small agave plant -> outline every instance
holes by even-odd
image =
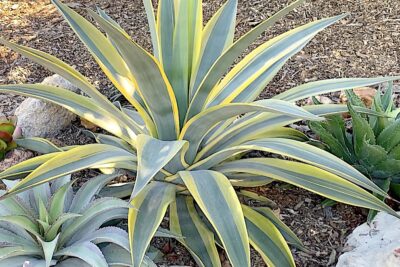
[[[358,171],[332,154],[305,143],[307,137],[300,132],[284,126],[303,120],[323,120],[322,116],[348,111],[345,105],[320,105],[302,108],[295,105],[295,101],[315,95],[390,81],[399,77],[324,80],[300,85],[270,99],[254,101],[287,60],[303,48],[317,33],[345,16],[341,15],[311,22],[273,38],[256,48],[232,68],[235,62],[258,37],[303,1],[296,1],[258,25],[234,42],[237,0],[228,0],[203,27],[202,0],[160,0],[155,14],[151,0],[144,0],[153,46],[153,54],[140,47],[119,25],[102,10],[89,12],[102,31],[70,8],[57,0],[52,1],[91,53],[106,75],[132,107],[113,104],[104,96],[81,74],[71,66],[46,53],[0,39],[1,43],[57,73],[81,89],[86,96],[43,84],[1,85],[0,91],[40,98],[61,105],[113,135],[96,134],[97,144],[60,148],[40,139],[20,141],[26,146],[47,153],[14,166],[0,174],[1,179],[24,178],[3,196],[4,199],[70,173],[88,168],[99,168],[104,171],[123,169],[136,172],[136,181],[107,192],[121,197],[130,196],[128,223],[129,241],[133,267],[141,266],[150,243],[168,209],[170,229],[191,254],[199,266],[221,266],[218,249],[223,247],[233,267],[250,267],[250,245],[254,248],[269,266],[295,266],[288,243],[302,246],[268,208],[255,208],[240,200],[242,194],[266,203],[265,199],[242,188],[266,185],[272,181],[287,182],[343,203],[389,212],[397,217],[394,211],[367,190],[386,197],[386,193]],[[237,156],[253,150],[264,151],[284,156],[284,158],[253,158],[241,159]]]
[[[17,145],[14,139],[20,137],[20,130],[16,125],[16,121],[17,120],[13,119],[8,120],[8,119],[4,117],[0,117],[0,160],[4,159],[6,153],[11,150],[15,148],[16,148]]]
[[[87,182],[74,194],[71,187],[73,183],[68,175],[51,183],[47,183],[0,201],[0,267],[13,267],[22,266],[26,267],[73,266],[90,266],[94,267],[123,266],[130,266],[130,259],[128,233],[123,229],[112,226],[102,226],[116,219],[126,219],[128,214],[128,202],[115,198],[96,198],[96,195],[105,184],[117,175],[100,175]],[[6,192],[2,191],[1,196]]]
[[[383,95],[379,89],[373,100],[371,108],[372,114],[363,114],[356,112],[355,107],[367,108],[362,100],[351,90],[346,91],[351,119],[351,131],[347,131],[345,119],[340,115],[334,115],[328,116],[326,121],[322,122],[310,122],[309,125],[312,131],[317,134],[321,142],[317,142],[316,144],[352,165],[386,192],[392,191],[393,195],[400,196],[400,120],[398,116],[400,109],[395,108],[392,83],[391,83]],[[369,221],[373,218],[377,211],[372,210],[369,215]]]

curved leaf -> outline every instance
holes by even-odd
[[[219,255],[215,244],[214,235],[202,221],[195,208],[193,200],[191,197],[178,196],[175,201],[171,204],[169,216],[170,216],[170,227],[171,231],[183,237],[183,238],[178,239],[189,251],[199,266],[221,266]]]
[[[321,120],[322,118],[316,116],[296,106],[283,101],[276,101],[267,99],[269,100],[262,100],[251,103],[234,103],[216,106],[208,109],[200,113],[194,117],[187,123],[185,125],[180,135],[179,139],[189,141],[189,149],[185,156],[187,162],[192,163],[196,155],[196,153],[205,135],[209,132],[212,127],[219,122],[244,113],[259,111],[266,112],[280,113],[296,118],[304,118],[314,120]]]
[[[310,165],[301,163],[278,159],[266,158],[254,158],[250,159],[240,160],[222,164],[214,169],[223,173],[235,171],[249,173],[258,175],[262,175],[303,188],[315,193],[340,202],[353,205],[381,211],[385,211],[397,217],[399,216],[388,206],[370,193],[348,181],[336,175]]]
[[[240,203],[234,190],[229,181],[223,174],[213,171],[194,171],[186,172],[178,172],[193,197],[216,231],[224,247],[233,267],[241,267],[250,266],[250,253],[248,236]]]
[[[136,85],[129,68],[128,68],[120,50],[115,49],[112,43],[93,25],[83,17],[58,0],[51,0],[62,14],[76,34],[89,50],[103,71],[116,87],[133,106],[137,109],[144,119],[149,129],[153,129],[153,125],[149,115],[140,103],[141,99],[135,93]],[[118,29],[119,33],[125,36],[125,35]],[[92,15],[96,13],[89,11]],[[105,20],[96,14],[100,18],[105,21]],[[108,36],[114,41],[110,35]]]
[[[56,253],[54,255],[59,257],[63,256],[74,257],[78,258],[89,264],[90,266],[103,267],[108,267],[108,264],[101,251],[96,245],[90,242],[84,242],[80,243],[77,243],[67,247],[60,250]]]
[[[63,228],[63,231],[61,232],[59,246],[70,245],[77,242],[85,235],[90,231],[98,228],[105,223],[110,221],[114,219],[126,219],[128,211],[129,205],[128,203],[122,200],[113,198],[99,198],[91,203],[83,213],[81,214],[82,216],[75,218],[73,223]]]
[[[308,97],[326,93],[355,88],[368,86],[385,82],[400,79],[400,76],[396,76],[392,77],[365,78],[351,78],[333,79],[317,81],[304,84],[288,90],[272,98],[276,99],[284,100],[294,102]]]
[[[155,58],[134,42],[128,38],[111,24],[92,11],[88,11],[96,21],[109,36],[118,48],[132,74],[136,89],[142,97],[149,111],[157,131],[159,138],[163,140],[175,140],[179,130],[179,114],[177,104],[173,90],[162,68]],[[148,127],[151,133],[151,127]]]
[[[68,90],[57,87],[40,84],[22,84],[20,85],[0,85],[0,91],[38,98],[44,100],[54,103],[63,107],[83,118],[97,125],[119,137],[127,141],[132,143],[137,134],[142,131],[140,126],[136,125],[135,127],[129,128],[115,119],[114,115],[99,108],[98,105],[89,98],[79,95]]]
[[[103,95],[91,84],[88,81],[83,75],[67,64],[53,56],[44,52],[38,50],[23,46],[12,43],[0,38],[0,43],[5,45],[26,57],[39,64],[58,74],[75,85],[81,90],[91,97],[98,105],[98,106],[109,112],[114,113],[122,122],[130,124],[129,118],[128,118],[118,111],[118,109]]]
[[[279,267],[284,266],[295,266],[294,260],[290,250],[285,240],[275,225],[266,218],[246,205],[242,205],[242,207],[245,217],[250,240],[250,244],[259,252],[266,263],[270,266],[275,266]]]
[[[339,16],[318,20],[296,28],[278,36],[265,43],[254,50],[235,66],[211,92],[207,102],[207,107],[215,106],[221,103],[240,102],[246,102],[253,101],[264,88],[288,59],[303,48],[317,33],[341,19],[347,15],[339,15]]]
[[[252,140],[255,135],[284,126],[291,124],[300,120],[284,115],[265,113],[254,113],[247,116],[244,116],[238,119],[222,133],[211,140],[204,145],[201,151],[197,154],[197,158],[203,158],[219,151],[220,150],[241,144],[246,142]],[[327,104],[325,105],[315,105],[302,107],[307,111],[318,116],[323,116],[347,112],[348,110],[345,105],[331,104],[332,105]]]
[[[110,145],[118,147],[124,149],[133,154],[137,154],[136,153],[133,147],[127,142],[119,138],[109,135],[94,133],[90,132],[89,134],[93,136],[95,139],[97,143]]]
[[[22,236],[20,236],[17,234],[11,231],[1,228],[1,225],[0,228],[0,240],[2,240],[2,245],[7,246],[27,246],[34,247],[38,245],[32,240],[27,239]]]
[[[174,201],[175,197],[175,186],[171,184],[158,182],[152,182],[143,189],[137,196],[132,199],[130,204],[134,207],[129,209],[128,224],[131,256],[133,264],[133,267],[139,267],[142,263],[146,252],[152,238],[156,232],[161,222],[170,203]]]
[[[196,163],[188,168],[190,170],[209,169],[236,154],[248,151],[256,150],[283,155],[315,166],[342,177],[365,188],[384,196],[388,195],[374,183],[350,165],[328,152],[308,144],[289,139],[277,138],[265,138],[247,142],[241,145],[225,149],[213,154],[207,158]]]
[[[115,178],[119,176],[119,174],[114,174],[112,175],[100,175],[90,179],[90,180],[83,184],[75,194],[71,204],[68,211],[72,213],[80,213],[84,211],[86,207],[100,191],[105,185]]]
[[[206,25],[203,31],[202,42],[197,63],[193,68],[191,76],[192,78],[190,88],[190,96],[192,98],[197,88],[209,70],[216,60],[225,50],[228,47],[232,44],[234,35],[236,19],[237,5],[237,0],[228,0],[213,16]]]
[[[80,242],[90,241],[91,242],[97,245],[98,244],[105,243],[114,244],[119,246],[124,249],[128,252],[129,250],[129,244],[128,233],[122,229],[118,227],[108,226],[110,227],[104,227],[102,228],[87,234],[82,237],[79,241]]]
[[[17,139],[14,141],[16,142],[18,146],[23,147],[26,149],[34,151],[40,153],[44,154],[60,152],[64,150],[63,149],[58,147],[46,139],[34,137],[33,138],[29,138]]]
[[[298,0],[275,14],[251,30],[241,37],[222,54],[215,62],[208,71],[208,72],[197,88],[192,88],[192,97],[187,116],[187,120],[199,112],[203,106],[210,92],[221,78],[226,71],[231,67],[235,59],[239,57],[248,46],[256,40],[259,35],[260,35],[284,16],[305,1],[303,0]]]
[[[4,195],[3,198],[24,191],[33,187],[80,170],[103,164],[112,163],[132,159],[132,154],[122,149],[108,145],[98,144],[90,144],[80,147],[74,148],[68,151],[59,153],[59,154],[44,163],[37,168]]]
[[[146,135],[139,135],[137,139],[138,170],[134,187],[131,197],[131,199],[138,195],[158,172],[179,152],[185,143],[185,141],[162,141],[158,140]]]
[[[9,215],[7,216],[0,216],[0,221],[5,222],[11,223],[18,226],[22,228],[28,232],[35,236],[39,236],[39,229],[38,225],[34,222],[28,217],[23,215]]]

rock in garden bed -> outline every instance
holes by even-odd
[[[22,135],[25,137],[48,137],[53,136],[61,130],[68,126],[76,117],[76,115],[65,109],[57,105],[34,98],[26,98],[16,110],[15,114],[18,119],[17,125],[22,129]],[[42,84],[64,88],[73,92],[78,92],[79,89],[57,74],[44,79]]]
[[[368,266],[391,267],[400,266],[400,219],[380,211],[371,224],[365,223],[356,228],[348,238],[344,251],[348,251],[340,255],[337,267],[355,267]]]

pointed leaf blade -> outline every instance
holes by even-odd
[[[170,203],[174,201],[175,197],[175,186],[171,184],[158,182],[153,182],[148,185],[135,197],[131,201],[132,208],[129,209],[128,222],[129,237],[133,267],[139,267],[142,263],[146,252],[152,238],[156,232],[161,222]]]
[[[250,256],[249,241],[243,214],[239,201],[235,192],[228,179],[223,174],[212,171],[194,171],[186,172],[179,172],[179,174],[198,205],[206,216],[213,226],[222,242],[233,267],[241,267],[250,266]]]
[[[184,141],[162,141],[151,137],[146,135],[139,135],[137,139],[138,170],[136,180],[132,194],[131,199],[138,195],[158,172],[178,153],[186,142]]]
[[[215,243],[214,235],[202,221],[195,208],[193,200],[191,197],[183,197],[181,196],[176,198],[176,202],[172,203],[170,209],[170,230],[184,238],[177,239],[188,248],[193,257],[200,266],[221,266],[218,252]]]
[[[266,218],[249,207],[245,205],[241,205],[246,219],[246,224],[248,231],[251,245],[259,252],[266,263],[270,266],[290,266],[294,267],[295,263],[293,257],[289,248],[285,240],[275,225]]]

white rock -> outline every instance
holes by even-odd
[[[337,267],[395,267],[400,266],[400,220],[384,212],[379,212],[371,224],[371,225],[365,223],[356,228],[348,238],[345,249],[346,252],[341,255],[338,262]]]
[[[76,115],[57,105],[41,100],[33,98],[26,98],[14,112],[18,119],[17,124],[21,129],[23,137],[50,137],[69,125],[76,117]],[[42,83],[43,84],[60,87],[75,92],[79,92],[79,89],[69,82],[57,74],[52,76],[45,78]]]
[[[59,75],[58,74],[54,74],[54,75],[47,77],[42,81],[42,84],[59,87],[63,88],[76,93],[79,93],[79,88],[75,86],[71,83]]]

